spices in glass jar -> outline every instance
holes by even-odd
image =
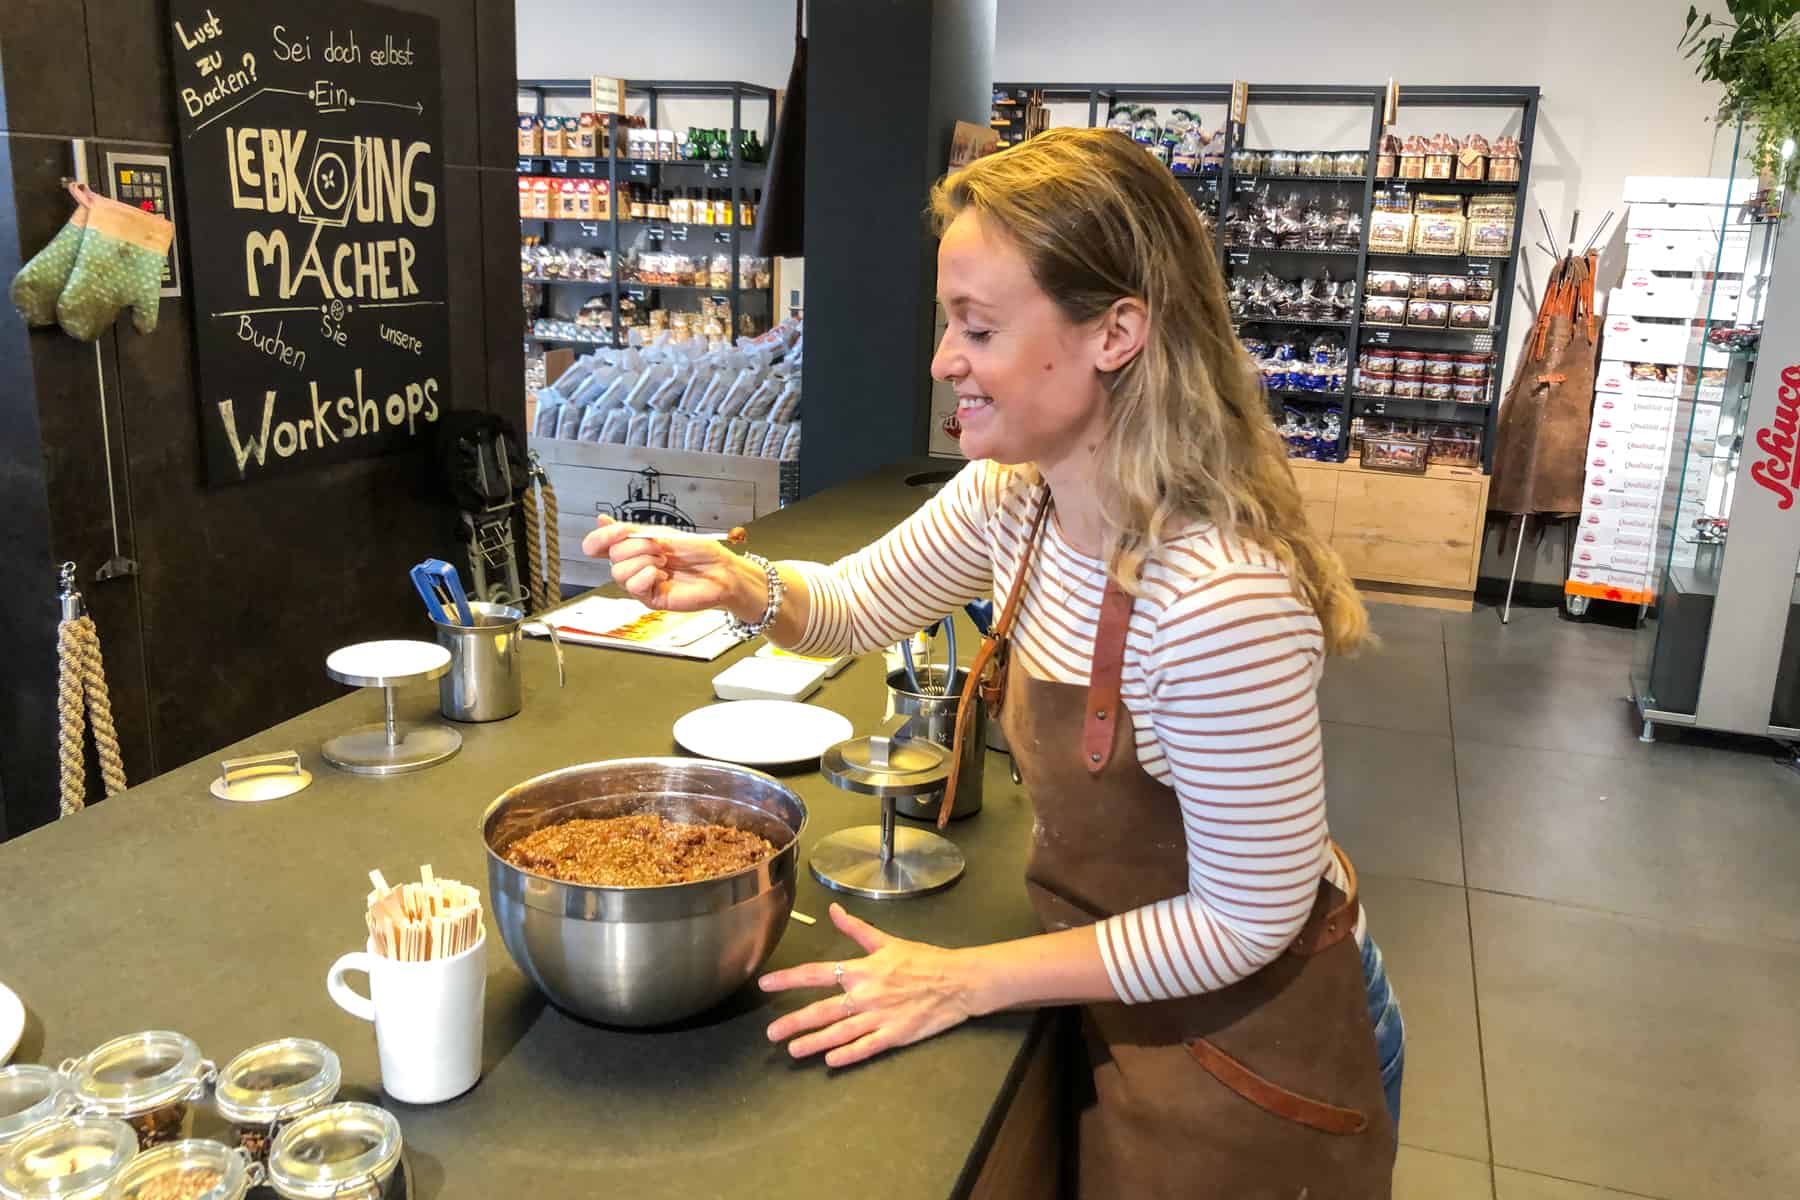
[[[247,1191],[262,1180],[262,1173],[243,1152],[209,1140],[186,1140],[148,1152],[132,1160],[114,1179],[107,1200],[242,1200]]]
[[[203,1059],[197,1046],[185,1036],[171,1031],[149,1031],[110,1040],[81,1059],[68,1059],[60,1067],[77,1099],[86,1106],[127,1122],[134,1130],[143,1149],[181,1138],[190,1114],[190,1102],[203,1094],[214,1073],[214,1065]]]
[[[268,1184],[283,1200],[379,1200],[389,1194],[399,1166],[403,1145],[399,1124],[391,1114],[371,1104],[337,1103],[304,1115],[283,1128],[269,1154]]]
[[[341,1069],[338,1057],[329,1047],[311,1039],[289,1038],[259,1044],[241,1052],[220,1070],[213,1099],[220,1116],[233,1125],[239,1145],[255,1161],[264,1161],[276,1125],[333,1102],[341,1082]]]
[[[10,1145],[32,1129],[69,1111],[72,1106],[67,1083],[61,1074],[47,1067],[33,1064],[21,1064],[0,1069],[0,1158]]]
[[[109,1116],[64,1117],[41,1123],[20,1136],[0,1157],[0,1195],[12,1200],[98,1200],[107,1195],[114,1180],[139,1151],[136,1135],[126,1123]]]

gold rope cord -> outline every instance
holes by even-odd
[[[534,472],[534,483],[526,489],[524,497],[529,586],[535,612],[541,614],[550,610],[560,599],[560,560],[555,543],[558,525],[558,506],[554,488],[540,472]],[[541,544],[549,546],[548,562]]]
[[[106,797],[110,797],[126,789],[127,782],[113,718],[97,631],[90,616],[85,615],[63,621],[58,628],[59,681],[58,696],[61,814],[66,816],[85,807],[84,714],[91,721]]]

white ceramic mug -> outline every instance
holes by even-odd
[[[326,984],[332,1000],[354,1016],[375,1024],[383,1089],[394,1099],[413,1104],[431,1104],[451,1099],[472,1087],[480,1076],[486,969],[485,929],[475,945],[452,958],[402,962],[375,953],[372,941],[366,951],[345,954],[330,967]],[[344,976],[353,970],[368,973],[371,996],[363,996],[346,984]]]

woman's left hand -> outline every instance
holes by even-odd
[[[772,1022],[766,1033],[771,1041],[793,1039],[787,1046],[792,1057],[803,1058],[825,1050],[828,1066],[843,1067],[944,1032],[974,1015],[969,1003],[969,980],[963,952],[892,937],[851,915],[834,902],[829,909],[834,924],[866,952],[866,957],[847,959],[839,963],[809,963],[762,976],[760,988],[770,992],[801,988],[841,987],[843,993],[822,999]]]

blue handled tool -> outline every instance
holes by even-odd
[[[934,638],[942,627],[946,635],[947,653],[941,684],[933,670],[928,650],[923,683],[917,668],[910,637],[902,641],[901,649],[907,677],[913,691],[921,695],[948,695],[954,680],[956,665],[956,648],[953,618],[946,618],[932,623],[921,632],[926,639]]]
[[[423,600],[432,619],[439,624],[473,626],[475,621],[455,567],[443,560],[427,559],[412,568],[410,574],[414,585]],[[447,605],[454,605],[454,617],[446,612]]]
[[[984,638],[992,636],[994,617],[994,606],[992,600],[975,600],[965,605],[964,610],[970,618],[977,632]]]

